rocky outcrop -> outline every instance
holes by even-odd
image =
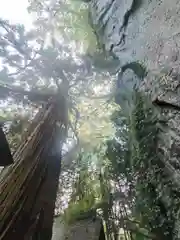
[[[106,51],[111,52],[120,59],[120,67],[129,62],[136,61],[142,61],[149,71],[149,74],[139,86],[140,89],[149,94],[154,104],[160,107],[162,114],[167,119],[169,128],[165,134],[165,140],[163,150],[166,159],[171,162],[173,167],[171,170],[177,173],[175,177],[180,176],[180,130],[179,126],[180,118],[180,56],[179,52],[180,46],[180,37],[179,22],[180,4],[178,0],[128,0],[91,0],[90,5],[90,9],[91,17],[97,33],[101,41],[104,45]],[[180,190],[180,180],[178,177],[177,183]],[[128,75],[125,80],[128,85]]]
[[[144,61],[149,68],[159,67],[159,65],[173,63],[178,63],[179,59],[180,32],[179,27],[179,20],[180,5],[178,0],[173,0],[171,1],[165,0],[96,0],[91,0],[90,7],[91,16],[93,21],[93,24],[97,26],[101,40],[105,45],[105,49],[114,53],[120,59],[122,64],[126,63],[127,61],[138,60]]]
[[[169,144],[174,146],[175,142],[174,138],[176,137],[176,145],[175,149],[180,149],[180,137],[177,124],[178,118],[180,111],[180,74],[180,56],[179,52],[180,46],[180,37],[179,22],[180,4],[178,0],[142,0],[91,0],[90,7],[91,18],[101,41],[102,41],[105,47],[106,51],[111,52],[117,57],[119,58],[121,66],[133,61],[142,61],[149,71],[149,74],[145,80],[141,83],[140,88],[149,93],[153,101],[162,108],[167,110],[170,114],[169,124],[172,131],[174,130],[173,139],[171,139]],[[172,120],[172,115],[174,116]]]
[[[162,141],[158,144],[164,160],[167,164],[168,174],[173,181],[176,190],[180,193],[180,128],[179,126],[180,120],[180,56],[179,52],[180,46],[180,33],[179,24],[180,4],[180,0],[95,0],[91,0],[90,5],[90,9],[91,17],[97,33],[106,50],[120,59],[120,67],[129,62],[140,61],[147,67],[149,73],[145,79],[140,83],[139,88],[142,91],[148,93],[152,101],[160,110],[162,117],[165,117],[167,121],[167,126],[162,137]],[[179,218],[177,213],[177,220]]]

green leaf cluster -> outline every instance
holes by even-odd
[[[155,236],[160,236],[164,239],[172,239],[174,233],[176,214],[177,209],[179,208],[176,202],[180,200],[174,191],[172,182],[167,174],[166,167],[164,162],[158,145],[164,130],[167,127],[165,119],[162,119],[159,112],[147,96],[135,89],[128,96],[129,98],[130,96],[132,104],[128,111],[124,107],[129,105],[123,105],[123,108],[115,112],[112,119],[116,128],[116,138],[108,142],[108,147],[107,156],[111,162],[111,172],[116,178],[126,182],[126,192],[129,196],[131,203],[130,209],[131,215],[140,221],[140,227],[146,228],[149,232]],[[168,200],[166,199],[168,194]]]

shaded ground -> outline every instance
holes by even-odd
[[[64,239],[65,229],[66,231],[65,225],[62,219],[62,217],[58,217],[54,219],[53,229],[53,233],[52,240],[62,240]]]

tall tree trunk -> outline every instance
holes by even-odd
[[[58,115],[57,117],[58,110],[56,104],[51,103],[46,105],[37,116],[29,129],[28,135],[26,134],[24,141],[14,155],[15,162],[12,166],[5,168],[0,179],[0,240],[10,240],[14,239],[23,240],[38,239],[47,240],[51,240],[53,218],[55,205],[56,195],[59,179],[61,163],[61,130],[63,130],[63,126],[59,127],[57,125]]]

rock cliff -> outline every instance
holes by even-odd
[[[144,63],[147,68],[149,73],[142,83],[140,84],[139,88],[150,95],[153,102],[160,107],[162,114],[166,116],[169,127],[165,136],[166,142],[164,143],[166,147],[163,147],[163,151],[167,151],[165,155],[169,162],[175,163],[176,168],[171,171],[176,170],[176,177],[179,176],[180,162],[179,164],[180,150],[180,127],[179,129],[180,115],[180,56],[179,52],[180,42],[179,17],[180,11],[180,1],[176,0],[126,0],[90,0],[90,12],[92,20],[101,41],[104,45],[106,50],[119,58],[121,66],[133,61],[140,61]],[[178,177],[177,184],[180,189],[180,177]]]
[[[120,58],[122,65],[128,61],[137,60],[145,61],[147,66],[150,68],[156,68],[162,64],[178,64],[180,59],[179,54],[180,37],[179,22],[180,7],[179,0],[102,0],[91,0],[90,5],[90,10],[94,25],[97,25],[101,33],[101,39],[105,45],[106,50],[114,53]]]
[[[180,0],[135,0],[90,0],[90,14],[97,34],[104,46],[106,51],[110,52],[120,60],[120,67],[130,62],[141,61],[148,68],[148,76],[139,84],[139,89],[144,92],[148,93],[153,103],[160,109],[161,115],[165,117],[167,121],[167,127],[164,131],[162,138],[159,144],[159,148],[163,157],[162,157],[166,165],[169,177],[173,180],[175,189],[180,193],[180,126],[179,128],[180,120],[180,56],[179,52],[180,46],[180,30],[179,26],[180,4]],[[179,225],[179,215],[177,215],[177,225]],[[168,195],[165,192],[164,196]],[[180,239],[178,235],[177,239]],[[177,230],[179,231],[179,226]]]

